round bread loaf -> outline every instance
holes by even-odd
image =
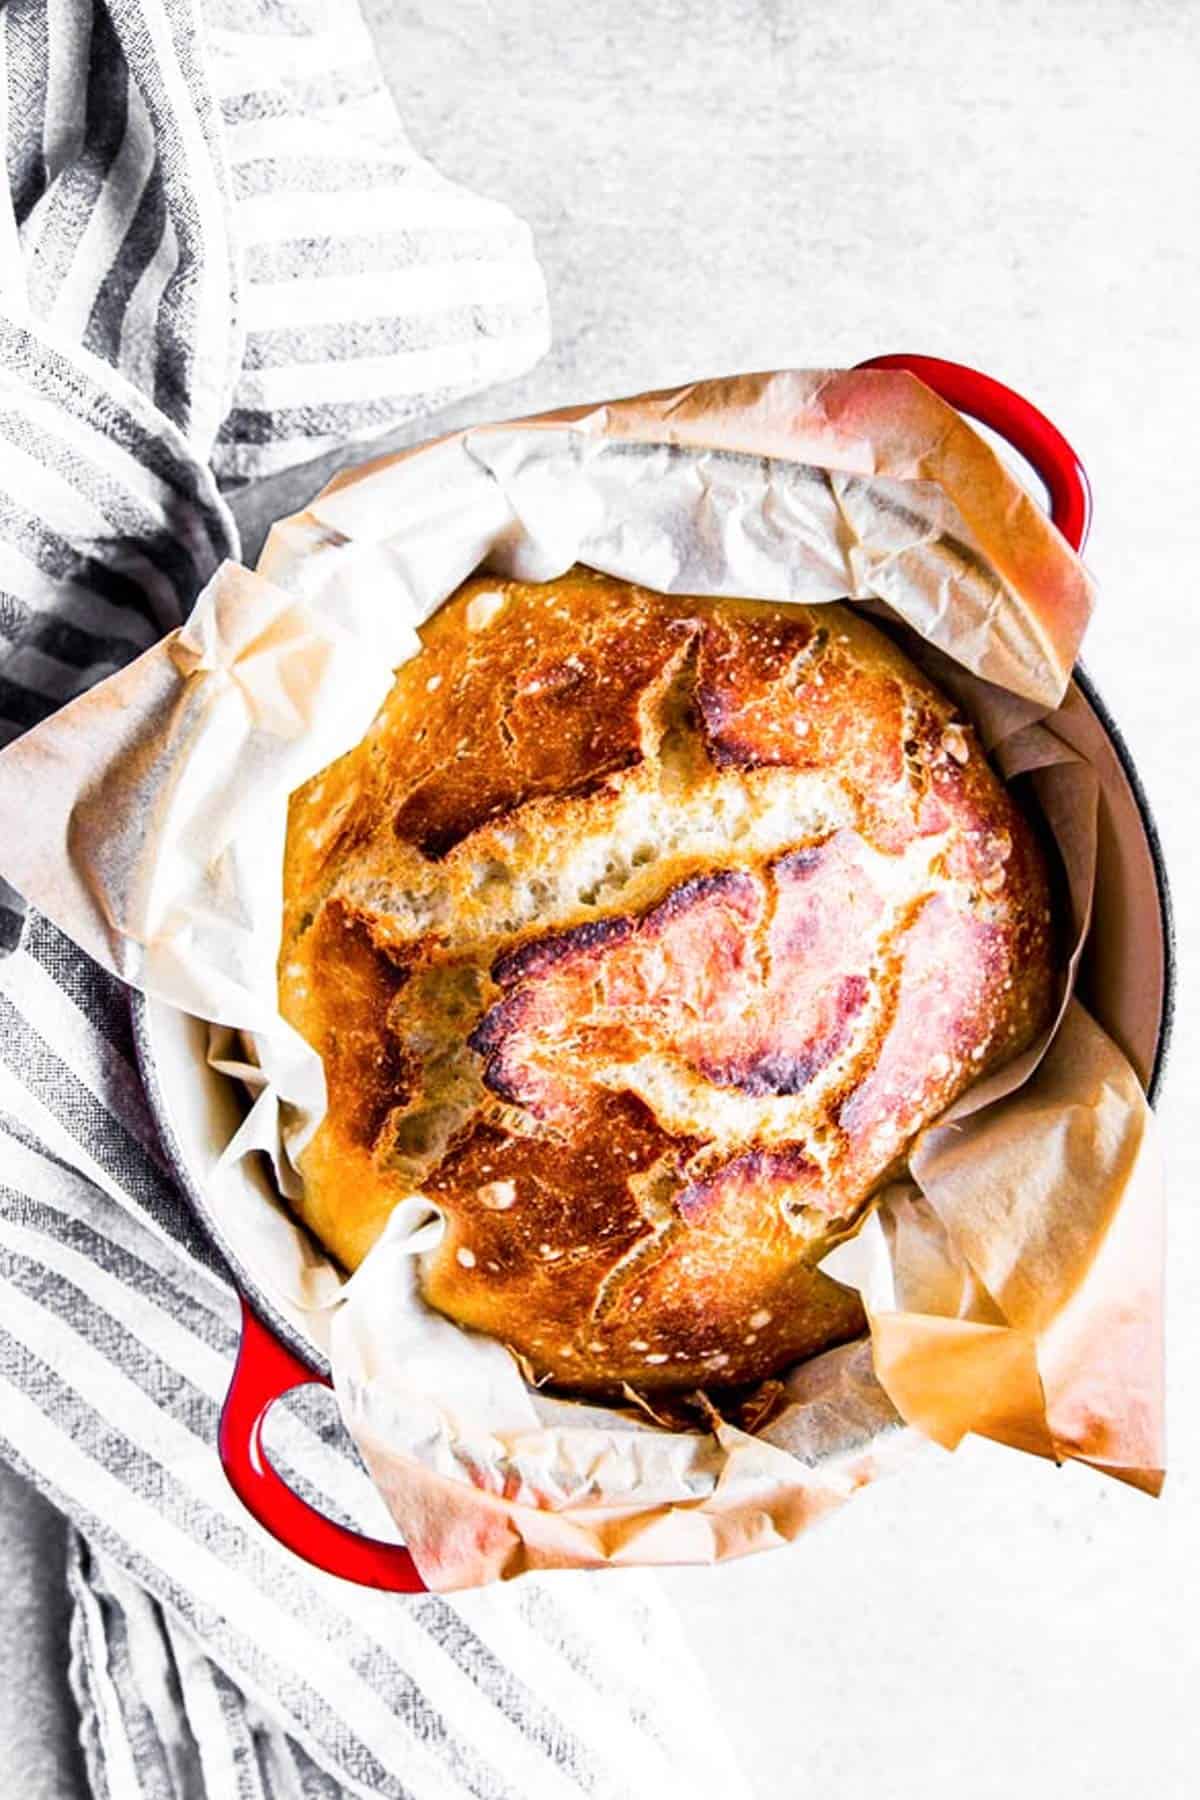
[[[324,1059],[329,1110],[302,1158],[302,1218],[347,1268],[359,1264],[400,1199],[420,1192],[445,1213],[445,1238],[422,1262],[423,1293],[435,1308],[510,1345],[533,1376],[585,1393],[719,1388],[756,1381],[865,1328],[858,1297],[815,1268],[903,1162],[913,1136],[975,1078],[1023,1048],[1046,1022],[1056,993],[1046,870],[1034,836],[949,700],[855,610],[665,596],[583,569],[541,586],[474,578],[437,612],[362,743],[291,798],[280,989],[282,1011]]]

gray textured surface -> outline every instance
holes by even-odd
[[[65,1528],[62,1518],[14,1473],[0,1463],[0,1793],[12,1800],[61,1800],[86,1791],[73,1701],[67,1683],[68,1625],[65,1562]]]
[[[1194,829],[1197,658],[1188,648],[1194,609],[1196,341],[1200,143],[1196,108],[1200,7],[1190,0],[992,0],[991,5],[848,0],[836,7],[762,0],[697,5],[595,0],[589,6],[368,1],[386,66],[415,141],[447,172],[512,203],[532,222],[549,276],[557,339],[552,355],[522,383],[457,410],[456,423],[755,366],[850,362],[884,349],[918,349],[981,365],[1036,398],[1084,453],[1097,493],[1090,561],[1104,585],[1088,661],[1129,736],[1161,818],[1177,896],[1186,984],[1195,949],[1200,855]],[[1194,1421],[1200,1346],[1192,1297],[1200,1284],[1199,1157],[1190,1114],[1200,1062],[1186,986],[1164,1115],[1172,1184],[1172,1479],[1160,1506],[1076,1469],[1059,1472],[979,1445],[870,1495],[793,1553],[668,1578],[716,1681],[728,1727],[764,1800],[885,1793],[889,1800],[1073,1796],[1112,1800],[1143,1790],[1171,1800],[1191,1790],[1199,1748],[1200,1446]],[[0,1477],[0,1794],[54,1800],[74,1792],[59,1674],[61,1615],[55,1530]],[[309,468],[239,506],[251,548],[269,516],[301,503],[323,473]]]

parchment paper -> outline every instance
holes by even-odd
[[[787,372],[719,382],[462,434],[340,476],[305,512],[274,527],[256,574],[226,564],[181,631],[0,754],[0,811],[31,822],[0,860],[7,878],[91,954],[141,989],[214,1023],[212,1058],[258,1091],[225,1164],[265,1149],[284,1195],[297,1192],[293,1160],[324,1110],[320,1062],[278,1016],[275,987],[287,794],[360,738],[429,614],[480,565],[522,579],[551,580],[577,561],[668,591],[883,606],[912,633],[912,648],[973,717],[1001,772],[1033,789],[1059,846],[1070,892],[1072,973],[1087,933],[1108,767],[1078,728],[1067,686],[1093,599],[1086,572],[1032,500],[970,426],[913,378],[900,372]],[[1156,1492],[1161,1479],[1161,1192],[1146,1101],[1127,1057],[1073,998],[1047,1041],[964,1095],[913,1147],[910,1179],[888,1189],[825,1266],[864,1294],[872,1335],[789,1372],[782,1407],[756,1436],[714,1416],[711,1433],[666,1432],[645,1419],[532,1393],[504,1348],[436,1316],[419,1297],[418,1259],[442,1230],[436,1210],[414,1195],[349,1282],[250,1184],[219,1184],[263,1284],[321,1320],[344,1416],[429,1585],[454,1589],[536,1567],[717,1560],[787,1541],[926,1439],[951,1448],[970,1430],[1046,1457],[1074,1457]]]

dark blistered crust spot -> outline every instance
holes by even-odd
[[[776,1226],[772,1213],[778,1190],[792,1195],[800,1184],[810,1188],[819,1183],[820,1171],[799,1145],[787,1145],[777,1149],[748,1151],[729,1160],[713,1173],[688,1185],[677,1197],[678,1211],[691,1224],[724,1229],[741,1229],[747,1205],[752,1209],[751,1226],[767,1233]]]
[[[603,919],[591,920],[573,928],[536,937],[497,958],[492,967],[493,979],[504,989],[510,988],[520,981],[540,976],[573,954],[586,954],[605,945],[625,940],[637,928],[633,916],[615,915]]]
[[[772,866],[777,875],[787,880],[802,881],[820,870],[825,860],[825,845],[810,845],[786,853],[774,859]]]
[[[754,877],[747,870],[725,869],[690,878],[674,887],[663,900],[645,915],[645,929],[654,934],[662,934],[672,921],[682,918],[688,911],[713,899],[731,900],[746,917],[752,916],[758,902]]]

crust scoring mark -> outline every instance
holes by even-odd
[[[504,993],[471,1033],[469,1045],[484,1058],[483,1081],[493,1092],[546,1118],[580,1103],[582,1089],[626,1081],[670,1126],[654,1096],[638,1079],[638,1067],[699,1089],[727,1090],[751,1099],[795,1097],[851,1051],[881,1010],[873,1001],[889,986],[878,966],[876,935],[886,923],[886,901],[873,885],[862,847],[853,833],[839,833],[760,864],[705,873],[679,883],[641,915],[620,915],[540,937],[501,958],[492,970]],[[729,1126],[706,1133],[732,1148]],[[700,1120],[707,1106],[702,1091],[693,1095]]]
[[[446,694],[447,722],[457,731],[467,724],[477,740],[491,748],[484,768],[476,757],[466,777],[459,773],[459,756],[471,737],[461,738],[454,753],[430,761],[395,810],[392,827],[397,838],[415,844],[427,861],[438,862],[486,824],[518,815],[526,803],[538,797],[586,797],[656,753],[661,732],[655,729],[663,696],[670,693],[690,657],[699,622],[683,619],[664,631],[650,616],[637,618],[603,656],[588,656],[577,650],[541,652],[535,636],[527,636],[528,663],[497,674],[484,691],[473,714],[464,717],[460,683]],[[486,655],[486,639],[468,647],[468,664]]]

